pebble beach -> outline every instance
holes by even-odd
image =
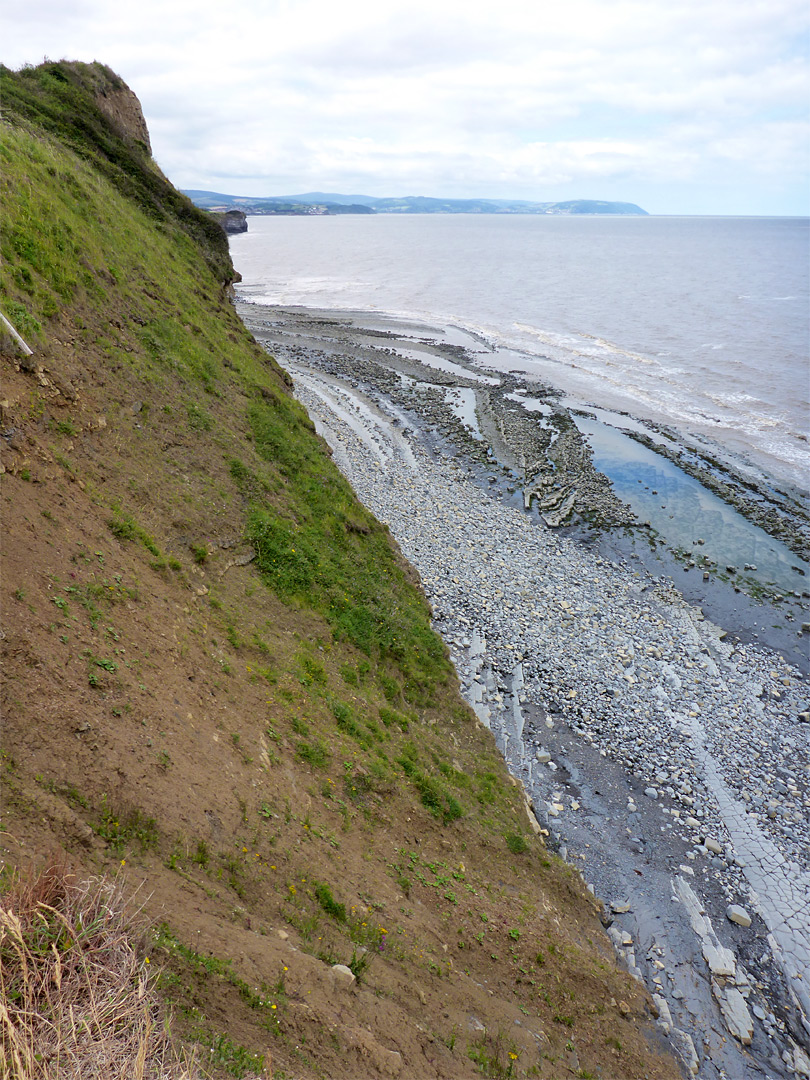
[[[687,1073],[707,1078],[810,1076],[810,721],[806,667],[797,662],[804,632],[791,628],[795,646],[780,652],[729,631],[681,593],[671,575],[653,573],[628,545],[606,549],[550,526],[512,497],[514,490],[459,450],[452,424],[438,432],[418,407],[418,392],[408,401],[390,388],[435,383],[436,369],[425,367],[406,346],[411,327],[375,345],[332,333],[327,323],[295,333],[275,309],[240,305],[247,326],[294,378],[295,390],[361,500],[385,523],[421,577],[439,631],[452,656],[464,694],[481,723],[490,728],[515,777],[522,783],[545,842],[579,871],[604,907],[604,923],[629,970],[646,983]],[[443,365],[441,390],[463,390],[481,376]],[[443,353],[461,363],[457,347]]]

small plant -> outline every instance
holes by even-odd
[[[526,852],[529,846],[524,836],[517,834],[507,834],[505,838],[507,846],[510,852],[514,854],[522,854]]]
[[[401,713],[394,709],[383,706],[379,708],[379,714],[380,718],[386,727],[397,726],[404,732],[407,732],[409,727],[409,719]]]
[[[116,516],[108,521],[108,527],[115,537],[123,541],[132,541],[136,539],[137,535],[137,527],[133,519],[128,515]]]
[[[92,826],[94,830],[109,846],[119,856],[127,846],[134,842],[138,843],[142,851],[156,848],[158,841],[158,829],[154,818],[144,816],[139,809],[126,810],[116,813],[110,807],[105,796],[102,801],[102,807],[99,820]]]
[[[290,725],[295,733],[305,737],[309,735],[309,726],[304,720],[296,716],[293,716],[290,721]]]
[[[326,685],[327,681],[327,673],[321,664],[315,660],[307,656],[302,656],[297,659],[302,672],[301,681],[304,686],[315,684],[322,686]]]
[[[200,565],[204,563],[208,557],[209,553],[208,547],[206,545],[198,544],[191,544],[191,552],[195,562]]]
[[[191,857],[191,861],[203,868],[208,867],[209,857],[209,850],[205,840],[200,839],[197,844],[196,851]]]
[[[553,1019],[555,1022],[570,1028],[574,1026],[575,1020],[570,1016],[559,1014],[554,1014]]]
[[[358,983],[362,981],[369,966],[374,958],[375,954],[363,948],[358,955],[357,949],[353,949],[352,957],[347,965],[354,975]]]
[[[469,1058],[477,1065],[479,1070],[484,1076],[504,1080],[512,1077],[514,1066],[518,1060],[519,1054],[516,1047],[506,1048],[501,1031],[494,1035],[485,1030],[475,1041],[468,1045],[467,1052]]]
[[[316,883],[314,890],[314,895],[321,907],[326,913],[340,922],[346,922],[346,912],[345,905],[335,900],[328,885],[324,883]]]
[[[360,683],[357,668],[353,665],[347,663],[340,666],[340,671],[341,676],[348,685],[355,687],[358,687]]]
[[[212,430],[213,425],[213,421],[209,413],[195,402],[192,402],[186,405],[189,425],[192,430],[200,432]]]
[[[327,746],[320,740],[313,742],[303,742],[298,744],[296,751],[298,756],[312,766],[316,768],[326,768],[330,764],[331,756]]]

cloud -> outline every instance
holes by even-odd
[[[6,63],[36,62],[44,55],[104,60],[121,73],[141,98],[159,164],[181,186],[215,186],[223,179],[246,195],[348,185],[373,194],[410,193],[561,197],[625,183],[625,198],[642,203],[650,185],[675,179],[683,185],[683,210],[693,187],[701,211],[712,184],[748,187],[751,212],[762,212],[769,200],[771,178],[788,173],[797,192],[807,173],[806,104],[810,97],[806,41],[810,14],[803,0],[680,0],[617,0],[609,5],[600,0],[504,0],[476,11],[460,0],[394,0],[374,8],[354,0],[338,5],[321,0],[235,0],[227,7],[209,0],[141,1],[135,10],[104,0],[36,1],[15,13],[13,32],[6,35]]]

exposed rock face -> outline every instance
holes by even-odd
[[[242,211],[236,210],[229,210],[224,212],[212,212],[212,216],[216,219],[226,234],[230,235],[246,232],[248,228],[246,216]]]
[[[148,130],[138,98],[123,82],[108,69],[101,69],[110,74],[110,79],[101,79],[94,87],[94,97],[99,108],[111,122],[121,136],[128,140],[135,140],[143,143],[151,157],[151,144]]]

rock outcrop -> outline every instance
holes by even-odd
[[[248,231],[248,227],[245,213],[238,210],[230,210],[223,212],[212,212],[212,215],[227,235],[238,234],[243,233]]]

